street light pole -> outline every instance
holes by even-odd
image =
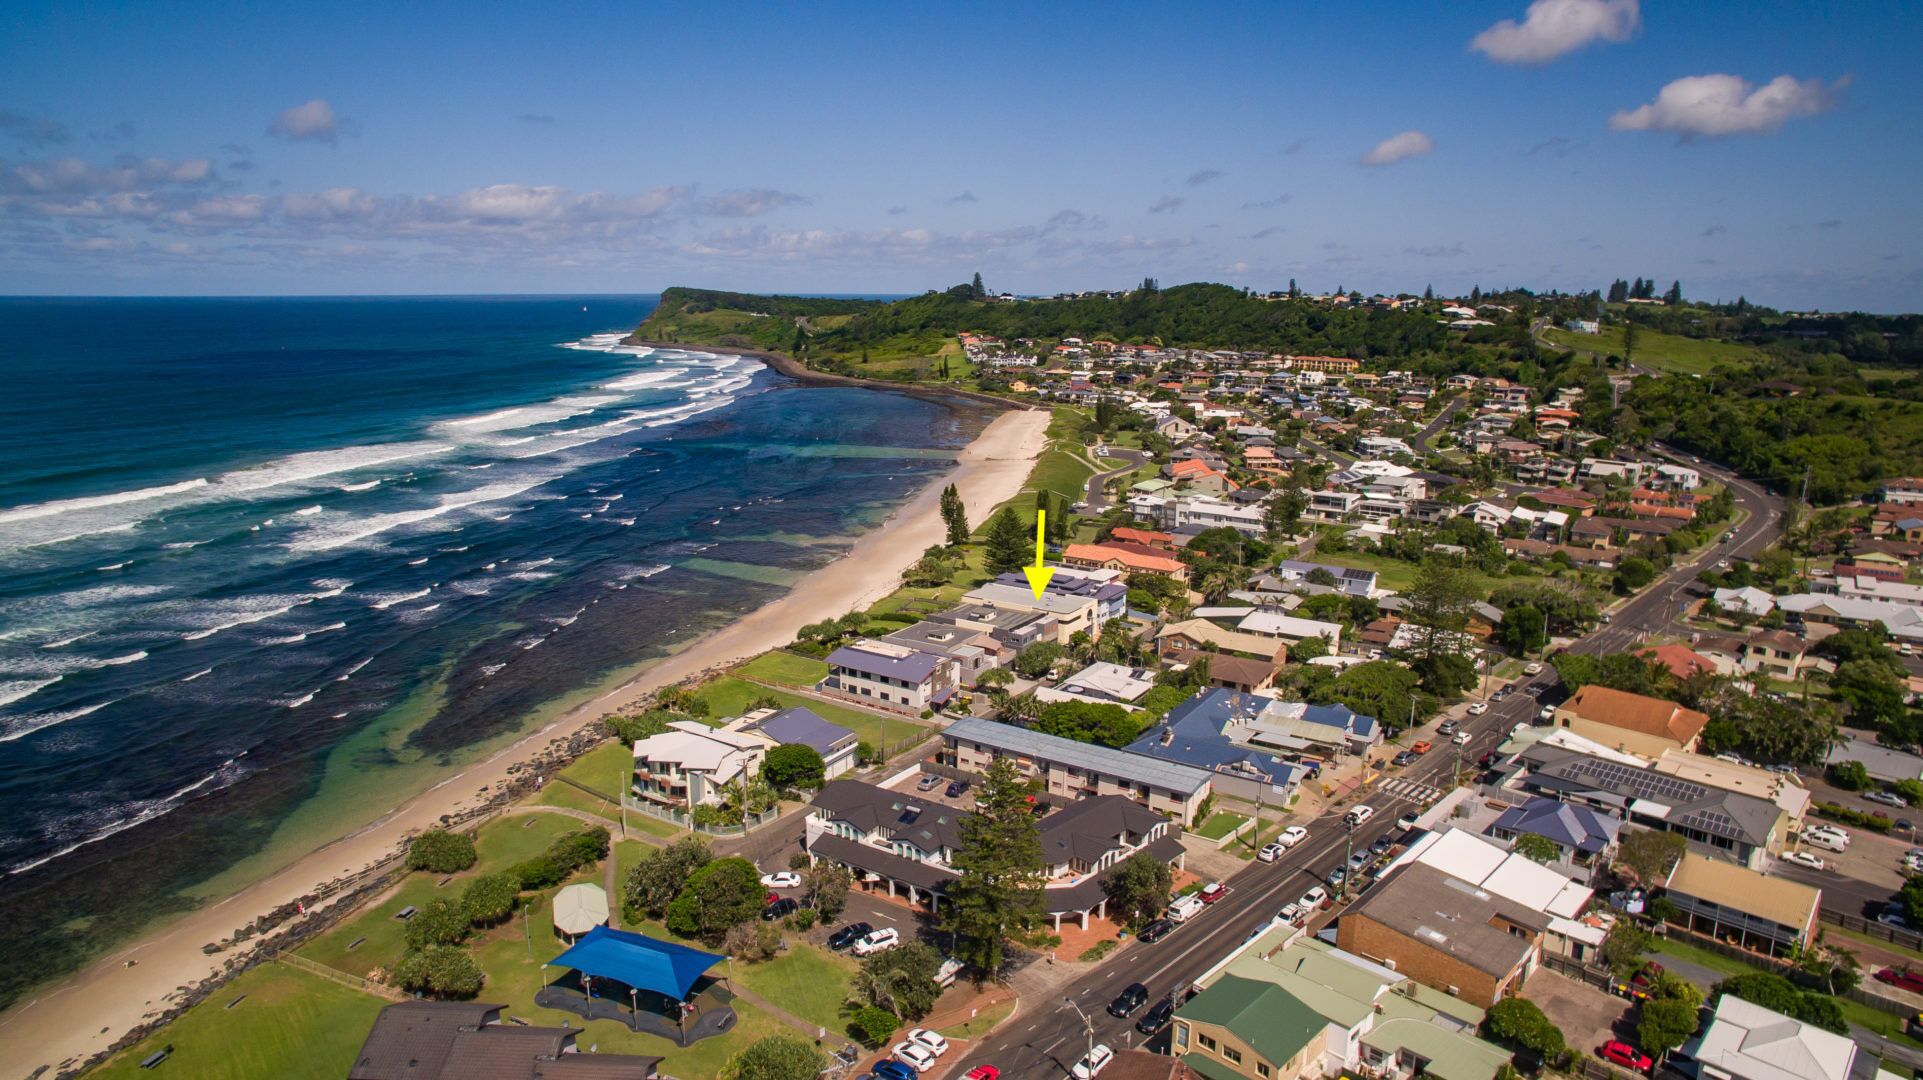
[[[1342,868],[1343,872],[1342,883],[1339,889],[1338,900],[1346,899],[1349,886],[1349,868],[1353,853],[1353,835],[1356,823],[1352,816],[1346,816],[1345,821],[1345,859]]]
[[[1063,1002],[1074,1010],[1084,1023],[1087,1041],[1085,1054],[1092,1054],[1094,1043],[1092,1020],[1072,999],[1064,997]]]

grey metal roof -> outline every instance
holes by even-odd
[[[941,658],[929,653],[917,652],[899,658],[869,651],[858,646],[846,646],[835,650],[826,659],[831,668],[840,667],[860,673],[898,679],[910,685],[917,685],[927,680],[940,662]]]
[[[1530,771],[1526,782],[1545,790],[1559,790],[1574,793],[1598,792],[1660,804],[1670,809],[1664,821],[1715,836],[1756,846],[1765,844],[1782,811],[1771,801],[1717,788],[1645,767],[1638,767],[1557,747],[1538,744],[1519,755]]]
[[[832,723],[805,707],[793,707],[779,711],[748,726],[750,730],[760,731],[783,745],[800,744],[810,746],[825,758],[838,748],[855,740],[855,733],[849,729]]]
[[[1189,795],[1211,781],[1211,774],[1203,770],[1136,754],[1078,742],[976,717],[967,717],[951,723],[942,733],[945,739],[962,739],[999,750],[1062,763]]]

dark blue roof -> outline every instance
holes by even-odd
[[[1621,820],[1600,814],[1587,807],[1567,803],[1552,798],[1536,797],[1519,806],[1510,807],[1490,826],[1490,830],[1516,834],[1533,833],[1543,836],[1562,846],[1591,854],[1602,851],[1616,837],[1622,826]]]
[[[1246,762],[1277,784],[1289,784],[1310,769],[1268,753],[1236,745],[1222,731],[1239,710],[1246,716],[1260,711],[1266,700],[1224,688],[1210,688],[1175,706],[1159,725],[1125,748],[1129,752],[1212,770],[1233,769],[1236,762]],[[1165,746],[1163,740],[1166,733],[1169,737]]]
[[[1084,577],[1055,575],[1044,588],[1047,592],[1059,595],[1092,598],[1100,602],[1109,602],[1126,595],[1127,587],[1119,582],[1100,582]],[[1024,575],[1018,573],[1002,574],[995,579],[996,583],[1030,588]]]
[[[571,947],[547,963],[597,977],[612,979],[630,987],[652,991],[681,1000],[685,999],[696,980],[724,957],[688,947],[602,926],[596,926]]]
[[[798,744],[810,746],[825,757],[839,744],[855,736],[851,730],[829,722],[806,707],[794,707],[779,711],[748,726],[785,745]]]
[[[840,667],[863,674],[883,676],[904,681],[911,685],[918,685],[932,674],[941,658],[929,653],[914,652],[905,657],[897,658],[854,647],[840,647],[828,656],[827,663],[832,667]]]
[[[1376,718],[1357,713],[1340,704],[1310,705],[1304,710],[1303,719],[1308,722],[1327,726],[1340,727],[1347,731],[1351,737],[1367,739],[1373,737],[1376,725]]]

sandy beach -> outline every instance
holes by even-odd
[[[28,1077],[38,1069],[83,1061],[168,1004],[169,994],[218,972],[229,954],[203,955],[203,944],[228,938],[236,929],[311,892],[324,883],[361,870],[389,856],[406,836],[434,826],[441,817],[485,801],[485,791],[509,779],[509,767],[532,758],[543,748],[606,713],[666,685],[788,643],[800,626],[870,605],[896,588],[901,574],[945,534],[939,514],[939,492],[946,483],[955,483],[976,525],[1000,503],[1016,496],[1045,444],[1049,412],[1013,410],[999,416],[959,455],[956,467],[867,534],[836,562],[805,577],[791,592],[698,641],[615,690],[584,703],[397,808],[374,823],[303,856],[247,888],[185,916],[50,987],[0,1017],[0,1057],[7,1077]]]

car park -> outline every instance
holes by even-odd
[[[1212,881],[1207,884],[1196,894],[1204,904],[1213,904],[1227,895],[1229,890],[1226,885],[1218,881]]]
[[[760,917],[765,921],[772,921],[794,913],[799,907],[798,901],[792,898],[779,898],[763,907]]]
[[[1107,1007],[1107,1013],[1119,1019],[1126,1019],[1147,1002],[1149,995],[1147,987],[1141,983],[1130,983]]]
[[[1274,862],[1279,860],[1286,849],[1284,845],[1276,842],[1272,842],[1265,845],[1258,853],[1258,859],[1263,862]]]
[[[918,791],[926,792],[942,785],[942,779],[939,775],[929,774],[923,776],[917,784],[916,787]]]
[[[1826,866],[1825,860],[1811,853],[1802,851],[1790,851],[1784,853],[1781,857],[1785,861],[1816,870],[1823,870]]]
[[[1140,940],[1145,943],[1153,943],[1171,931],[1174,924],[1167,919],[1157,919],[1150,922],[1143,927],[1139,935]]]
[[[904,1041],[893,1048],[892,1054],[895,1059],[911,1066],[919,1072],[931,1069],[936,1065],[937,1057],[931,1050],[920,1044],[910,1041]]]
[[[763,887],[774,888],[796,888],[802,886],[802,876],[796,871],[781,871],[761,876],[760,883]]]
[[[1106,1068],[1114,1058],[1114,1053],[1106,1044],[1097,1044],[1078,1060],[1069,1072],[1075,1080],[1091,1080]]]
[[[946,1039],[936,1032],[928,1029],[917,1028],[910,1031],[907,1037],[909,1041],[925,1048],[937,1057],[944,1055],[949,1050],[949,1045]]]
[[[1304,913],[1305,919],[1324,903],[1328,900],[1329,894],[1322,886],[1315,886],[1310,889],[1302,896],[1298,902]]]
[[[898,1060],[889,1059],[876,1063],[871,1070],[872,1076],[879,1080],[918,1080],[920,1072],[912,1066]]]
[[[1137,1031],[1145,1036],[1152,1036],[1168,1024],[1175,1010],[1175,1003],[1170,999],[1165,997],[1157,1001],[1137,1022],[1135,1026]]]
[[[835,932],[829,939],[830,948],[838,951],[849,947],[868,934],[874,929],[870,923],[864,921],[850,924]]]
[[[858,956],[867,956],[893,948],[900,944],[900,934],[895,928],[885,927],[871,932],[855,942],[852,951]]]
[[[1283,844],[1284,847],[1292,847],[1308,837],[1307,830],[1301,826],[1290,826],[1277,836],[1277,842]]]

